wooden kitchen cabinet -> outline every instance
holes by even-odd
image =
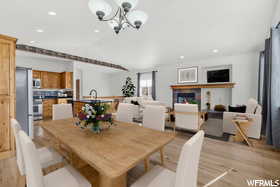
[[[49,89],[60,89],[61,87],[61,74],[59,73],[54,72],[50,72],[42,71],[41,74],[41,80],[42,88]]]
[[[15,148],[14,145],[14,137],[11,130],[10,125],[10,119],[15,117],[15,53],[16,39],[8,36],[0,35],[0,159],[8,158],[13,156]]]
[[[73,113],[74,111],[74,116],[76,116],[80,113],[82,108],[86,103],[82,102],[73,102],[73,111],[74,109]]]
[[[65,72],[59,73],[53,72],[41,71],[33,70],[33,78],[42,80],[41,81],[41,88],[46,89],[72,89],[73,87],[73,73],[71,72]]]
[[[72,89],[73,87],[73,73],[71,72],[65,72],[61,73],[61,87],[64,89]]]
[[[10,126],[9,119],[10,121],[9,114],[10,104],[10,100],[9,96],[0,96],[0,114],[1,112],[0,119],[0,128],[1,126],[0,135],[0,150],[1,152],[5,152],[9,151],[11,146],[10,142],[11,138]]]
[[[33,70],[32,73],[33,78],[36,79],[41,79],[41,71]]]
[[[67,104],[68,102],[68,100],[63,98],[59,98],[58,100],[57,98],[57,104]]]
[[[43,102],[43,119],[51,119],[52,117],[52,108],[53,104],[57,104],[57,99],[44,99]]]

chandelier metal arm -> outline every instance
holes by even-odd
[[[121,8],[119,7],[114,16],[111,17],[111,18],[99,20],[102,21],[109,21],[114,20],[115,16],[116,18],[120,11],[121,14]]]
[[[125,20],[125,24],[126,23],[130,26],[136,29],[137,29],[128,19],[126,16],[126,13],[124,16]]]

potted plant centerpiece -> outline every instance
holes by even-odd
[[[108,110],[110,106],[107,104],[102,103],[98,102],[99,103],[89,104],[85,104],[82,108],[78,116],[79,121],[75,124],[78,126],[83,129],[89,128],[87,129],[89,129],[95,133],[99,133],[104,129],[104,124],[107,124],[108,128],[113,124],[112,115],[113,114],[108,113]]]

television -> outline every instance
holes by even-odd
[[[207,73],[207,83],[217,83],[226,82],[230,82],[230,69],[222,69],[218,70],[208,70]]]

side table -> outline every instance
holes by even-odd
[[[253,147],[253,145],[250,141],[246,133],[247,129],[247,128],[250,124],[250,121],[248,120],[233,120],[233,124],[234,124],[237,130],[234,139],[237,142],[243,142],[245,139],[245,141],[248,145],[249,147]]]

